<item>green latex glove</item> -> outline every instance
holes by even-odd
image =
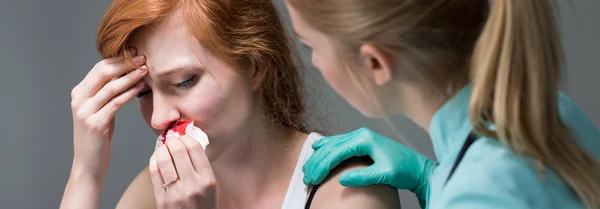
[[[331,170],[344,161],[350,158],[355,157],[369,156],[375,163],[369,167],[346,172],[340,176],[340,184],[349,187],[359,187],[368,185],[381,184],[389,185],[399,189],[405,189],[415,193],[420,200],[425,200],[427,193],[430,176],[437,165],[435,162],[420,154],[397,142],[380,135],[366,128],[360,128],[360,129],[341,135],[326,137],[314,143],[312,148],[316,150],[304,165],[303,169],[304,173],[304,183],[308,185],[313,185],[320,184],[327,176]]]

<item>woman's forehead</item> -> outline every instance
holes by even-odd
[[[200,63],[199,59],[205,57],[205,51],[198,43],[194,42],[183,21],[169,17],[162,21],[143,27],[136,31],[131,38],[130,45],[136,48],[139,54],[146,56],[146,63],[151,71],[167,71],[184,66],[197,65]]]
[[[154,53],[159,53],[162,51],[170,52],[185,51],[189,44],[190,36],[183,21],[169,17],[167,17],[163,20],[140,28],[133,33],[129,43],[137,48],[138,52],[142,52],[148,53],[147,56],[150,56]]]

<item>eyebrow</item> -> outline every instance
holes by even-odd
[[[186,65],[182,66],[170,69],[163,72],[159,72],[156,76],[161,77],[168,76],[177,72],[181,70],[189,71],[198,70],[204,70],[204,67],[197,65]]]

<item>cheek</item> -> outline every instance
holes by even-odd
[[[340,59],[336,57],[334,52],[330,51],[329,53],[325,53],[325,56],[318,56],[315,52],[312,59],[315,66],[319,68],[324,78],[334,90],[356,109],[366,115],[371,115],[370,106],[367,98],[364,98],[356,85],[359,85],[348,73]]]
[[[180,111],[182,116],[196,121],[196,125],[205,130],[210,124],[215,124],[218,120],[223,111],[220,107],[227,103],[228,90],[218,83],[208,75],[204,75],[198,83],[188,91],[185,95],[178,99],[179,103],[178,108]]]
[[[335,91],[339,94],[346,98],[347,94],[351,92],[350,88],[352,84],[349,77],[343,68],[343,64],[334,56],[333,52],[323,53],[321,54],[313,52],[312,55],[312,61],[315,67],[319,69],[322,74],[324,78]]]
[[[235,133],[246,122],[245,118],[249,116],[251,106],[250,99],[251,94],[246,92],[251,88],[243,84],[246,83],[235,76],[221,76],[218,81],[211,76],[205,75],[195,86],[191,88],[187,94],[179,99],[180,103],[179,110],[182,116],[196,121],[196,125],[204,131],[212,138],[222,138],[227,137],[231,133]]]

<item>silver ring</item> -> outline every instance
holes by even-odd
[[[177,181],[179,179],[177,176],[177,178],[167,183],[165,183],[164,182],[163,187],[168,188],[168,186]]]

